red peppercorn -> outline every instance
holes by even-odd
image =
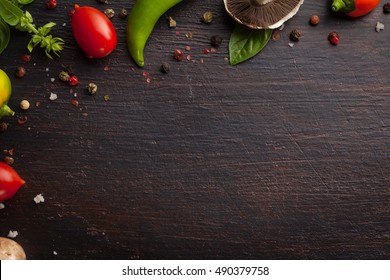
[[[74,86],[78,84],[78,79],[75,75],[71,75],[73,76],[70,76],[68,81],[69,85]]]
[[[180,49],[175,49],[174,51],[174,55],[173,55],[176,60],[181,61],[183,60],[184,56],[184,55],[183,51],[179,50]]]
[[[31,59],[31,55],[25,54],[24,53],[21,57],[23,62],[29,62]]]
[[[75,12],[74,8],[72,11],[71,9],[68,13],[68,16],[70,17],[74,17],[73,16]]]
[[[209,54],[210,53],[210,49],[206,48],[205,48],[203,52],[205,54]]]
[[[337,37],[332,37],[330,40],[330,42],[334,45],[338,45],[339,42],[339,38]]]
[[[46,3],[47,10],[48,9],[52,9],[56,8],[57,4],[57,1],[55,0],[48,0]]]
[[[330,34],[329,32],[328,39],[332,45],[338,45],[339,43],[340,37],[337,32],[331,32]]]

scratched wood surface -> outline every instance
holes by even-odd
[[[390,252],[390,16],[382,13],[383,2],[368,16],[353,20],[331,12],[328,1],[313,0],[305,2],[296,16],[286,23],[279,40],[270,42],[258,56],[240,65],[230,66],[228,62],[228,42],[234,23],[224,11],[223,0],[203,1],[188,0],[175,7],[160,19],[146,47],[144,70],[136,67],[127,52],[125,40],[126,21],[116,17],[112,19],[118,33],[118,47],[107,59],[87,60],[73,39],[68,14],[72,3],[60,1],[56,10],[48,11],[41,0],[27,7],[39,25],[52,21],[58,23],[53,33],[66,39],[66,47],[59,59],[49,60],[39,50],[33,51],[31,62],[25,63],[20,59],[30,38],[25,34],[13,30],[10,45],[0,57],[0,66],[12,77],[13,95],[10,104],[19,116],[28,116],[28,123],[18,126],[16,117],[4,119],[10,124],[8,130],[0,135],[0,149],[14,149],[14,167],[27,183],[0,213],[0,236],[6,236],[9,230],[17,230],[19,235],[14,239],[23,245],[29,259],[389,259]],[[56,79],[63,66],[70,67],[81,81],[71,94],[70,87]],[[107,6],[91,0],[77,3],[99,8],[130,9],[135,1],[112,1]],[[204,54],[212,35],[220,35],[224,42],[215,52]],[[172,60],[172,51],[177,48],[184,50],[187,45],[192,48],[186,52],[190,59],[179,62]],[[304,32],[301,40],[290,48],[289,32],[296,28]],[[342,37],[337,47],[328,44],[327,34],[336,30]],[[199,19],[205,10],[214,12],[214,22],[208,26]],[[19,64],[26,66],[27,74],[23,79],[14,78],[13,72]],[[91,97],[84,89],[90,81],[98,84],[98,93]],[[17,107],[21,99],[28,99],[33,106],[24,113]],[[321,23],[313,28],[307,21],[312,13],[321,16]],[[165,60],[171,64],[170,74],[162,74],[158,68]],[[167,16],[172,16],[177,22],[177,29],[168,29]],[[32,199],[40,192],[46,201],[36,205]],[[386,24],[383,32],[375,32],[376,21]],[[59,95],[57,100],[49,101],[50,91]],[[72,98],[79,101],[78,108],[71,104]]]

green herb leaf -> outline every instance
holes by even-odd
[[[18,3],[22,5],[26,5],[31,3],[35,1],[33,0],[17,0]]]
[[[18,7],[12,3],[6,0],[0,0],[0,17],[8,24],[12,26],[14,26],[18,24],[20,20],[20,18],[24,16],[23,10],[22,10]]]
[[[28,52],[32,52],[33,48],[38,45],[42,41],[42,37],[38,35],[33,35],[28,44],[27,49],[30,51]]]
[[[38,29],[38,33],[42,36],[46,36],[56,24],[54,22],[50,22],[46,24]]]
[[[9,0],[10,2],[19,7],[23,7],[23,6],[31,3],[35,1],[33,0]]]
[[[8,45],[10,38],[10,30],[9,26],[5,21],[0,18],[0,54],[5,50]]]
[[[260,52],[267,44],[272,35],[273,29],[251,29],[243,25],[237,23],[231,35],[229,42],[229,48],[230,64],[235,65],[240,63],[254,56]]]
[[[19,24],[15,26],[15,28],[21,31],[32,33],[36,33],[35,25],[33,23],[33,19],[31,14],[27,11],[26,10],[25,15],[23,15],[20,19],[20,20]]]

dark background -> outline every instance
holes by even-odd
[[[0,57],[0,66],[12,79],[13,95],[9,104],[17,112],[15,117],[2,119],[10,124],[8,130],[0,135],[1,150],[14,149],[14,167],[26,182],[14,198],[4,203],[6,208],[0,211],[0,235],[7,236],[9,230],[18,230],[15,240],[24,246],[28,259],[390,259],[390,46],[390,16],[382,12],[384,1],[370,14],[357,20],[331,12],[330,1],[306,0],[296,17],[287,22],[278,41],[271,41],[259,55],[237,66],[229,66],[228,40],[235,23],[225,12],[222,0],[204,1],[187,0],[172,9],[159,20],[146,46],[144,69],[137,67],[127,52],[125,35],[126,21],[115,16],[112,20],[118,34],[118,46],[111,55],[103,59],[88,60],[74,42],[68,13],[73,7],[73,1],[59,1],[56,10],[46,10],[44,1],[36,1],[27,7],[40,27],[50,20],[58,23],[52,33],[65,39],[66,46],[59,59],[49,60],[38,47],[27,64],[21,60],[30,37],[25,33],[13,30],[10,45]],[[64,65],[71,68],[81,82],[72,90],[79,95],[74,98],[69,86],[56,78]],[[81,5],[90,5],[100,9],[113,8],[118,14],[121,8],[130,9],[135,1],[112,1],[107,5],[90,0],[76,2]],[[183,49],[190,45],[191,61],[173,61],[173,49]],[[204,54],[212,35],[222,36],[223,42],[216,52]],[[333,46],[326,40],[330,31],[337,31],[341,36],[339,46]],[[303,37],[291,48],[289,34],[294,29],[302,30]],[[207,11],[214,12],[214,21],[209,26],[201,22],[201,15]],[[21,64],[27,69],[27,75],[21,80],[13,75],[15,68]],[[90,96],[84,88],[92,81],[99,86],[96,96]],[[314,28],[307,23],[311,14],[318,14],[322,21]],[[30,100],[31,108],[25,113],[18,108],[21,99]],[[158,68],[165,60],[171,64],[170,74],[162,74]],[[169,29],[167,22],[168,15],[177,21],[177,29]],[[45,199],[45,203],[35,204],[33,198],[41,192]],[[385,24],[385,31],[375,32],[377,20]],[[17,116],[28,116],[25,125],[17,125]],[[57,100],[49,101],[50,91],[59,95]],[[71,105],[72,98],[78,100],[79,107]],[[192,32],[192,40],[185,36]]]

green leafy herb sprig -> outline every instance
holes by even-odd
[[[235,65],[245,61],[252,57],[256,55],[266,46],[270,39],[272,35],[273,31],[272,29],[252,29],[236,22],[236,25],[231,35],[229,42],[229,48],[230,64]]]
[[[33,0],[14,0],[10,1],[6,0],[0,0],[0,54],[5,50],[8,45],[10,38],[10,30],[9,26],[12,26],[21,31],[30,33],[32,36],[28,44],[27,49],[31,52],[38,45],[45,50],[45,54],[52,59],[52,53],[57,56],[63,48],[64,40],[58,37],[54,37],[49,34],[52,28],[56,25],[54,22],[50,22],[41,27],[37,28],[33,21],[32,15],[27,11],[23,11],[20,7],[35,1]]]

